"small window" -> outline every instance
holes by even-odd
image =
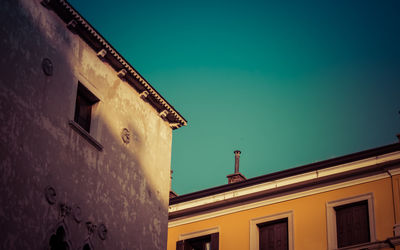
[[[91,246],[90,248],[89,244],[86,244],[83,246],[83,250],[91,250]]]
[[[250,220],[250,250],[262,250],[266,249],[271,250],[294,250],[294,240],[293,211],[287,211],[285,212],[279,213],[256,218]]]
[[[78,86],[76,102],[75,111],[74,121],[78,124],[85,130],[90,133],[90,128],[92,112],[93,105],[97,103],[99,100],[96,96],[92,94],[89,90],[80,83],[79,82]]]
[[[193,238],[182,240],[177,242],[177,250],[218,250],[219,248],[219,233],[215,233],[211,234]]]
[[[259,230],[259,250],[288,250],[288,218],[262,223],[257,225]]]
[[[64,229],[61,225],[60,227],[58,227],[56,231],[50,238],[49,245],[51,250],[70,250],[69,244],[68,243],[66,239],[66,234]]]
[[[358,202],[335,207],[336,216],[337,236],[337,245],[339,248],[353,245],[368,242],[370,242],[369,216],[368,211],[368,200]]]
[[[193,239],[186,240],[186,245],[190,246],[189,247],[189,249],[198,250],[210,250],[211,246],[210,245],[211,239],[211,235],[207,235],[207,236],[198,237]]]
[[[372,193],[368,193],[357,196],[346,198],[339,200],[327,202],[326,206],[327,210],[327,218],[328,248],[329,250],[347,247],[355,245],[375,242],[376,238],[374,214],[374,201]]]

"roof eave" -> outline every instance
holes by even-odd
[[[159,114],[161,118],[167,121],[173,130],[187,125],[186,119],[165,99],[150,85],[133,67],[115,48],[93,27],[65,0],[43,0],[41,3],[46,7],[54,11],[67,25],[70,30],[78,35],[97,53],[105,49],[106,54],[101,60],[106,61],[113,67],[117,74],[123,70],[125,70],[123,77],[129,84],[141,94],[142,99],[148,102]]]
[[[285,170],[264,175],[255,177],[239,182],[219,186],[183,195],[170,199],[170,205],[172,205],[205,197],[233,190],[251,186],[266,182],[271,181],[282,178],[286,178],[292,176],[308,172],[322,169],[363,159],[376,156],[393,152],[400,150],[400,143],[396,143],[387,145],[354,153],[330,159],[305,165]]]

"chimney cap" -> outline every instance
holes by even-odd
[[[239,160],[241,152],[240,150],[236,150],[234,151],[235,157],[235,171],[234,173],[227,176],[228,180],[228,184],[229,184],[246,180],[246,177],[242,174],[239,171]]]

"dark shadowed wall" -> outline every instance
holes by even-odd
[[[138,92],[125,81],[120,79],[112,67],[98,58],[95,51],[77,35],[70,31],[57,14],[41,5],[39,0],[5,0],[0,9],[0,72],[0,249],[49,249],[50,244],[63,244],[72,249],[112,249],[166,249],[168,200],[172,131],[169,125],[148,102],[141,99]],[[91,140],[81,134],[71,122],[74,118],[78,81],[100,100],[93,106],[90,132]],[[122,138],[123,131],[128,131],[129,139],[124,142]],[[104,148],[95,147],[96,142]]]

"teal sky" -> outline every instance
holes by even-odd
[[[228,183],[225,176],[234,172],[234,149],[242,150],[240,170],[247,178],[261,175],[396,142],[396,136],[400,131],[400,0],[372,1],[361,0],[309,1],[223,1],[213,0],[191,1],[94,1],[70,0],[71,4],[178,110],[188,121],[188,126],[174,131],[172,152],[173,188],[179,195]]]

